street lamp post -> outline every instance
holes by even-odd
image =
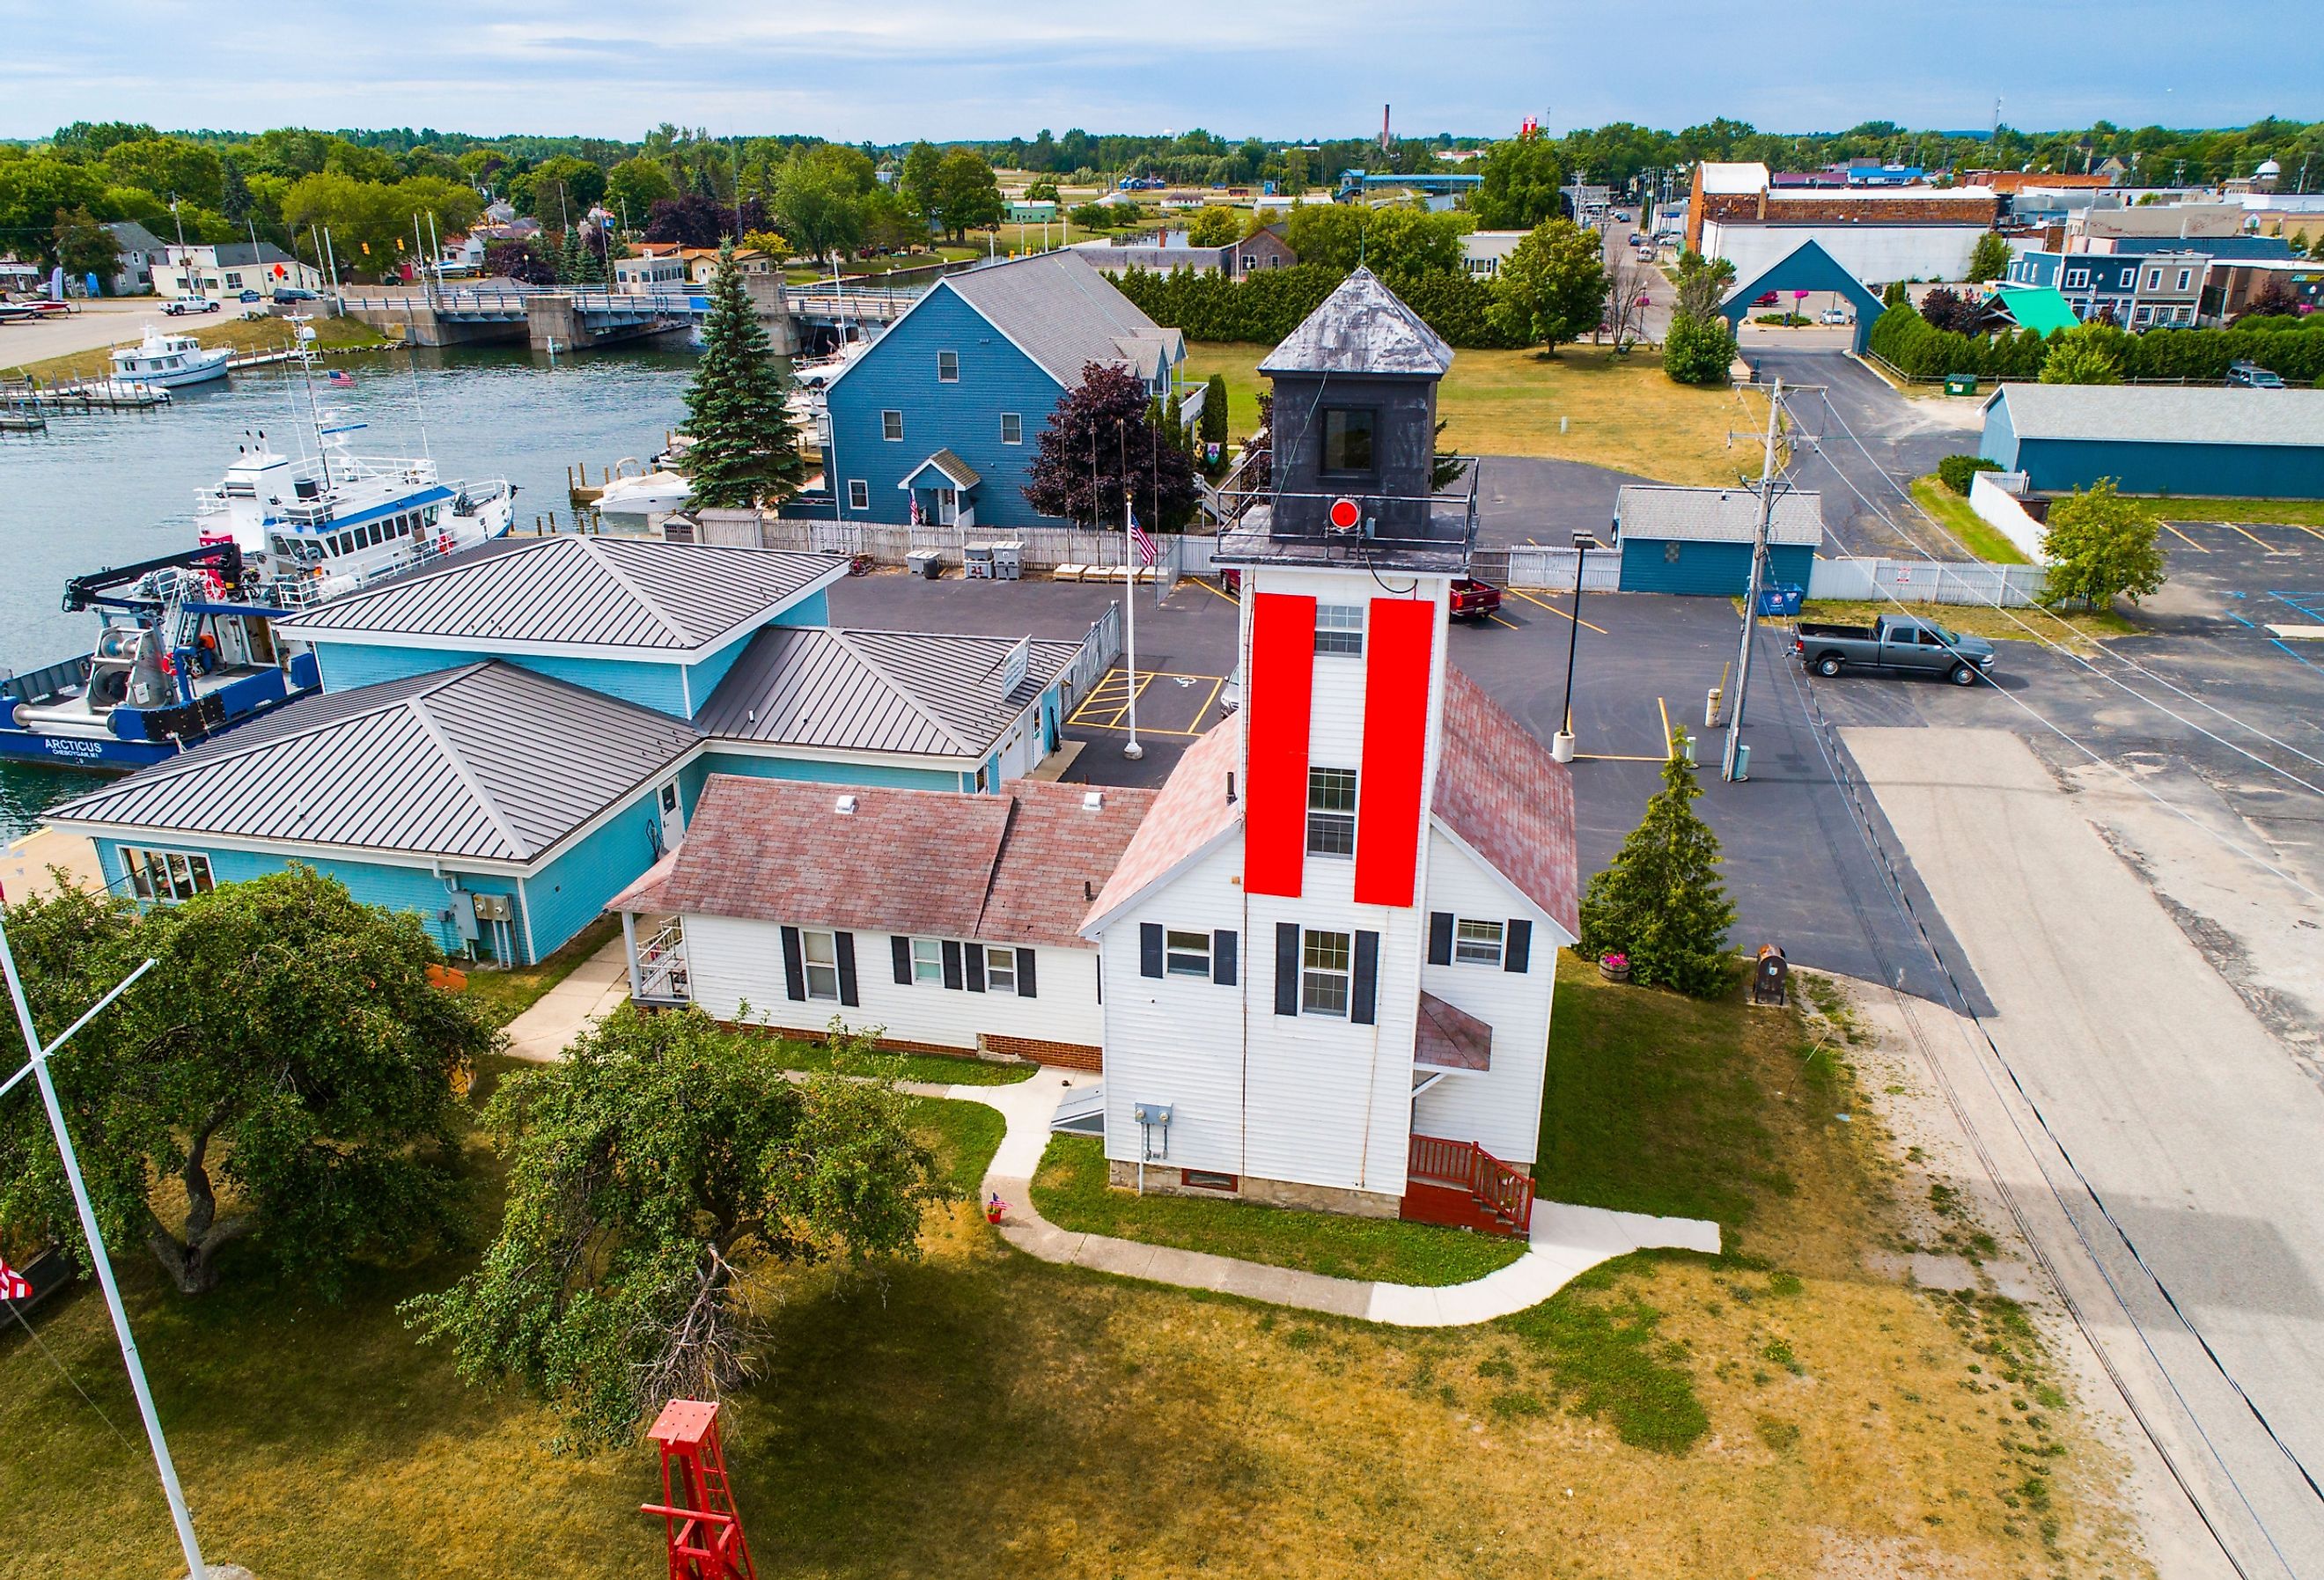
[[[1568,662],[1565,668],[1564,697],[1561,713],[1561,726],[1553,742],[1553,756],[1560,763],[1571,763],[1575,749],[1572,711],[1572,693],[1580,626],[1579,611],[1587,551],[1598,545],[1592,533],[1578,530],[1572,534],[1576,554],[1576,571],[1570,622]]]

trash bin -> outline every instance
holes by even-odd
[[[937,579],[941,572],[941,557],[936,550],[909,551],[907,558],[910,574],[928,579]]]
[[[1020,541],[998,541],[990,545],[993,579],[1007,580],[1021,580],[1023,545]]]
[[[1948,395],[1976,395],[1978,388],[1978,376],[1970,374],[1955,374],[1945,377],[1943,383],[1944,393]]]
[[[994,573],[993,550],[990,544],[969,544],[964,550],[965,577],[969,579],[992,579]]]
[[[1761,588],[1759,614],[1763,616],[1796,616],[1801,612],[1804,599],[1805,587],[1796,585],[1776,585]]]

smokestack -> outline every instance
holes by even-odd
[[[1384,103],[1382,128],[1380,134],[1380,146],[1384,152],[1392,149],[1392,140],[1390,129],[1390,105]]]

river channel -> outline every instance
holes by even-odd
[[[276,448],[296,452],[302,433],[312,446],[305,388],[295,370],[271,366],[176,393],[171,405],[152,411],[54,416],[43,434],[0,433],[0,665],[28,670],[89,649],[98,625],[96,614],[60,612],[61,589],[68,577],[192,547],[195,491],[215,485],[249,430],[264,430]],[[513,350],[388,352],[329,359],[318,365],[317,397],[342,420],[369,424],[353,446],[359,454],[434,457],[446,480],[507,479],[518,485],[518,531],[553,511],[569,524],[566,468],[650,457],[684,417],[683,393],[696,358],[682,349],[622,349],[556,359]],[[23,832],[41,809],[104,781],[75,772],[0,762],[0,839]],[[325,384],[319,369],[347,373],[353,385]]]

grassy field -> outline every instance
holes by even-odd
[[[843,1067],[846,1072],[873,1074],[901,1081],[945,1085],[986,1086],[1013,1085],[1030,1078],[1039,1067],[1030,1063],[999,1063],[973,1058],[913,1054],[843,1055],[826,1043],[788,1042],[789,1055],[786,1061],[789,1068],[816,1071]]]
[[[2110,1506],[2093,1493],[2109,1470],[2075,1428],[2022,1315],[2005,1301],[1920,1293],[1863,1270],[1868,1248],[1902,1248],[1897,1164],[1845,1058],[1793,1014],[1611,986],[1563,961],[1544,1182],[1611,1205],[1709,1212],[1729,1225],[1729,1257],[1640,1256],[1605,1265],[1534,1311],[1472,1330],[1381,1329],[1057,1268],[1010,1252],[966,1202],[932,1217],[927,1257],[874,1279],[807,1269],[756,1287],[771,1328],[761,1380],[728,1398],[726,1451],[761,1574],[813,1577],[1436,1575],[1470,1577],[2142,1575]],[[457,1277],[471,1252],[359,1273],[338,1306],[271,1283],[247,1242],[232,1248],[226,1288],[194,1302],[170,1293],[142,1251],[121,1259],[130,1307],[208,1552],[266,1576],[361,1575],[371,1580],[515,1572],[543,1580],[659,1573],[660,1526],[635,1511],[659,1491],[649,1450],[559,1457],[544,1447],[555,1423],[526,1398],[463,1389],[443,1354],[414,1346],[392,1304]],[[0,1552],[37,1572],[173,1575],[174,1548],[98,1299],[83,1290],[42,1313],[41,1338],[124,1436],[118,1437],[20,1332],[0,1337]],[[973,1177],[992,1141],[990,1121],[954,1104],[917,1108],[957,1180]],[[479,1159],[480,1207],[492,1212],[492,1170]]]
[[[2304,500],[2158,496],[2141,496],[2169,521],[2292,525],[2324,528],[2324,500]]]
[[[1469,455],[1545,457],[1580,461],[1667,482],[1694,485],[1732,484],[1746,469],[1756,476],[1759,449],[1749,443],[1729,448],[1729,431],[1746,433],[1765,423],[1765,407],[1755,395],[1678,385],[1662,373],[1658,357],[1646,351],[1618,359],[1604,349],[1564,346],[1554,360],[1531,351],[1463,350],[1439,388],[1439,415],[1447,422],[1443,442]],[[1265,385],[1255,369],[1270,347],[1243,344],[1192,344],[1182,377],[1197,381],[1222,373],[1228,383],[1231,432],[1240,439],[1257,427],[1257,396]]]
[[[1981,561],[2003,564],[2024,564],[2032,562],[2013,542],[1975,513],[1965,497],[1954,494],[1932,474],[1915,479],[1910,486],[1914,501]]]
[[[2033,608],[2000,609],[1982,605],[1914,605],[1907,608],[1957,633],[2019,641],[2051,640],[2084,651],[2093,643],[2113,637],[2139,634],[2142,629],[2128,617],[2111,609],[2103,611]],[[1880,614],[1899,613],[1898,605],[1886,601],[1817,600],[1803,605],[1801,619],[1840,624],[1869,624]]]
[[[226,346],[239,356],[280,351],[290,348],[292,327],[287,319],[269,317],[255,319],[224,317],[220,319],[188,319],[182,327],[206,347]],[[0,369],[0,374],[58,381],[105,376],[111,373],[108,346]],[[334,349],[384,346],[397,344],[359,320],[343,316],[313,319],[318,349]],[[139,336],[124,333],[122,344],[133,343]]]
[[[1101,1142],[1094,1137],[1056,1136],[1051,1139],[1033,1187],[1034,1206],[1057,1227],[1240,1258],[1335,1277],[1433,1286],[1467,1282],[1515,1261],[1524,1247],[1518,1242],[1442,1226],[1280,1208],[1228,1199],[1210,1200],[1157,1195],[1141,1197],[1109,1188]]]

